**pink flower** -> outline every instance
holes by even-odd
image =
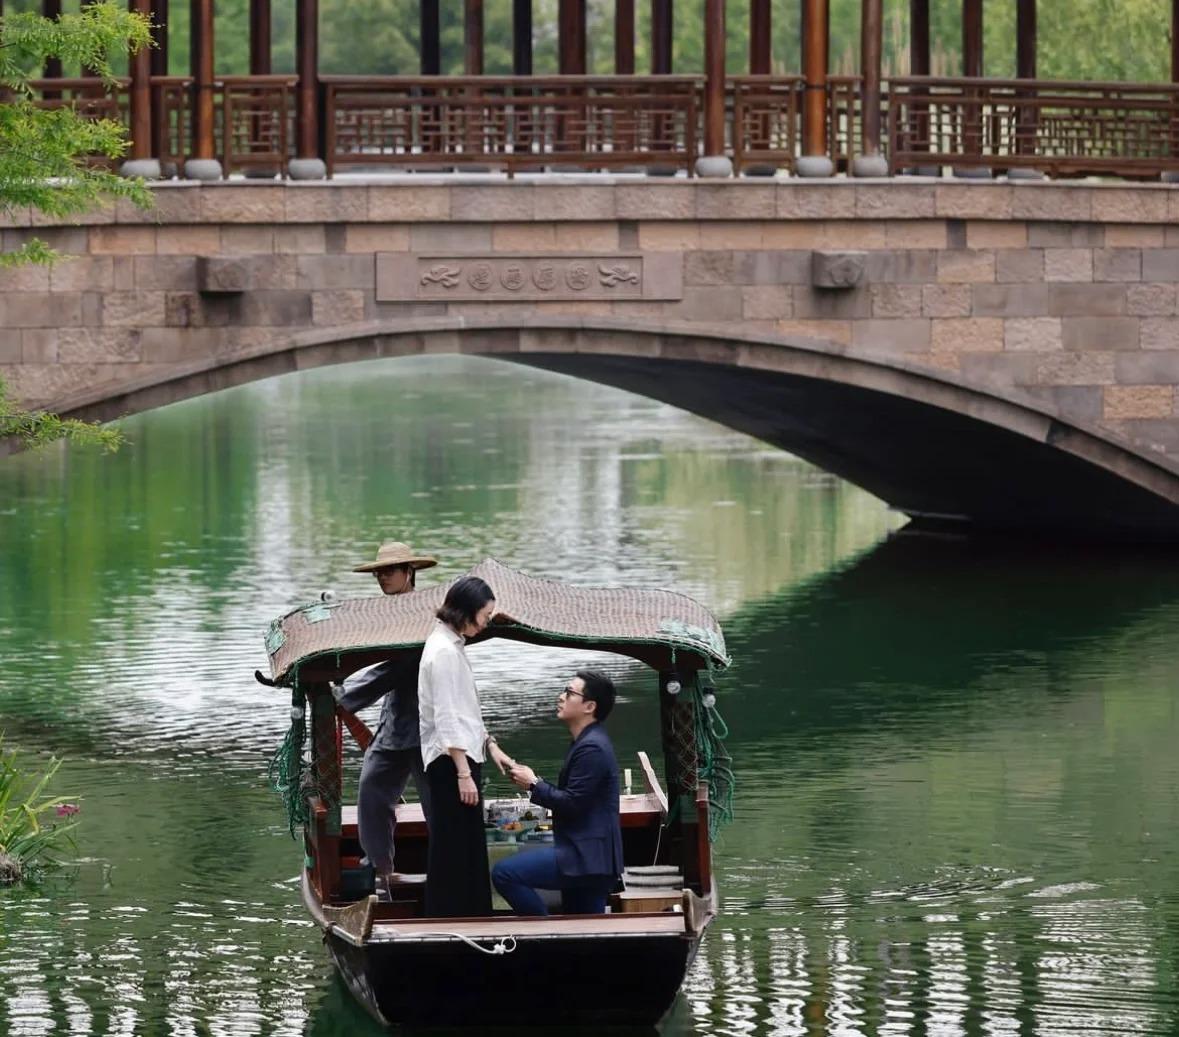
[[[56,812],[58,817],[69,817],[77,814],[81,810],[78,805],[66,803],[67,804],[61,804],[56,807]]]

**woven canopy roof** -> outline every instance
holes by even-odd
[[[533,578],[488,558],[468,572],[487,581],[496,597],[496,613],[489,628],[478,640],[499,637],[532,643],[615,652],[639,659],[658,669],[690,671],[707,666],[725,667],[729,662],[720,625],[708,610],[688,596],[661,590],[586,588]],[[371,597],[307,605],[273,622],[266,639],[274,683],[290,686],[298,679],[335,680],[367,664],[420,647],[434,626],[434,615],[444,598],[447,586],[437,586],[400,595]]]

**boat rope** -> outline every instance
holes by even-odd
[[[286,810],[291,836],[295,837],[297,827],[306,824],[310,818],[304,781],[304,753],[307,733],[305,697],[296,684],[292,690],[291,723],[282,741],[269,761],[267,774],[270,787],[281,795]]]
[[[485,947],[474,940],[460,933],[442,931],[417,934],[423,936],[443,936],[458,939],[480,952],[491,956],[510,954],[516,949],[517,941],[513,934],[501,938],[490,948]]]
[[[714,843],[722,828],[732,820],[735,782],[732,766],[732,757],[723,741],[729,734],[728,728],[716,707],[715,678],[710,664],[707,671],[701,671],[691,685],[694,709],[694,740],[696,748],[698,778],[707,784],[709,791],[709,840]]]

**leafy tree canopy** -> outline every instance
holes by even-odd
[[[30,75],[52,56],[67,64],[86,65],[110,83],[113,77],[112,56],[150,45],[150,27],[146,19],[123,10],[115,1],[106,0],[52,21],[29,11],[17,11],[0,19],[0,86],[9,96],[0,106],[0,212],[9,217],[31,210],[56,219],[73,217],[119,197],[147,206],[152,202],[142,181],[126,179],[94,159],[118,160],[127,146],[125,130],[117,121],[86,119],[69,107],[43,108],[34,105],[29,86]],[[64,439],[116,448],[122,439],[118,430],[19,409],[9,399],[4,381],[0,377],[0,439],[14,437],[29,446]],[[24,263],[51,263],[58,257],[40,238],[32,237],[10,250],[0,252],[0,268]]]

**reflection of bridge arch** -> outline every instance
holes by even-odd
[[[822,341],[760,337],[680,322],[653,323],[556,317],[532,320],[441,318],[353,326],[296,335],[268,349],[213,358],[154,380],[107,388],[59,405],[70,416],[107,419],[270,376],[335,363],[427,353],[460,353],[497,357],[620,387],[682,408],[785,449],[863,487],[905,513],[927,520],[966,520],[981,528],[1179,540],[1179,473],[1167,464],[1115,441],[1100,430],[1069,422],[1013,390],[1001,391],[891,360],[848,355],[847,347]]]

